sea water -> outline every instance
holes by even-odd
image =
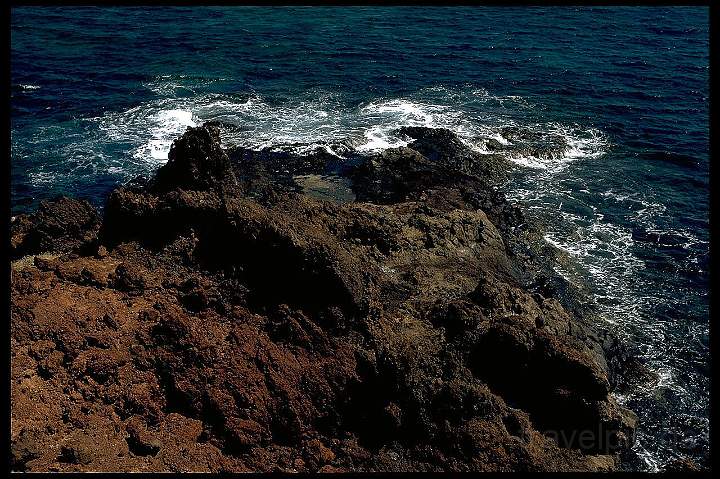
[[[544,239],[573,260],[557,266],[558,273],[590,288],[607,326],[635,345],[658,379],[618,398],[641,417],[637,443],[625,468],[656,471],[674,457],[687,456],[705,465],[709,456],[709,327],[708,294],[709,206],[708,9],[700,7],[505,8],[471,7],[243,7],[65,8],[13,8],[11,18],[11,201],[13,214],[33,209],[39,200],[62,194],[87,198],[100,207],[111,188],[139,174],[150,174],[166,161],[171,142],[188,128],[215,119],[234,125],[222,138],[227,145],[309,151],[319,146],[340,157],[354,150],[369,153],[408,143],[394,131],[405,125],[450,128],[471,148],[483,152],[499,144],[516,167],[503,190],[535,220],[545,225]]]

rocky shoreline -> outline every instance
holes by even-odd
[[[139,179],[111,192],[101,216],[88,202],[66,198],[43,203],[36,213],[14,217],[11,226],[12,468],[25,471],[612,471],[633,442],[637,416],[617,404],[610,391],[642,379],[644,370],[612,335],[598,327],[579,292],[560,280],[542,258],[549,253],[517,209],[495,187],[508,169],[502,156],[472,153],[448,130],[405,128],[410,145],[344,161],[321,150],[305,156],[220,146],[221,123],[192,128],[174,143],[167,162],[152,179]]]

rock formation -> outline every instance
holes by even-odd
[[[18,216],[11,226],[12,468],[23,471],[604,471],[618,468],[618,453],[631,446],[637,418],[619,406],[610,394],[615,381],[614,340],[548,293],[526,286],[535,264],[515,252],[524,218],[492,185],[503,164],[496,158],[468,153],[450,132],[414,128],[404,133],[417,139],[408,146],[339,166],[326,156],[281,158],[286,174],[273,174],[260,152],[222,149],[216,124],[189,129],[173,146],[168,161],[146,185],[116,188],[107,199],[102,220],[88,204],[67,198],[44,204],[36,214]],[[333,202],[304,195],[294,174],[335,174],[347,179],[357,201]]]

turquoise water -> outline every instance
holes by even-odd
[[[619,399],[639,413],[642,423],[630,468],[655,471],[675,456],[689,456],[704,464],[709,458],[708,224],[709,162],[708,9],[691,7],[514,8],[424,7],[362,8],[317,7],[153,8],[13,8],[11,22],[11,204],[14,213],[33,208],[39,200],[62,193],[88,198],[100,206],[110,189],[138,174],[149,174],[165,161],[170,144],[187,126],[220,119],[238,126],[224,136],[228,144],[301,150],[321,145],[341,156],[352,150],[371,152],[405,143],[393,131],[400,125],[419,125],[451,128],[470,146],[482,152],[492,139],[508,146],[508,155],[517,168],[505,189],[511,199],[524,203],[527,213],[549,225],[545,239],[575,259],[575,266],[558,266],[558,271],[574,281],[590,284],[608,325],[637,346],[660,380]]]

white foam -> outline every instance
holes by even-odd
[[[568,125],[552,122],[547,124],[535,124],[526,126],[529,132],[537,134],[542,138],[556,138],[559,145],[566,144],[564,148],[559,146],[557,151],[550,151],[546,154],[541,156],[534,155],[518,154],[510,150],[507,155],[510,160],[519,166],[532,169],[545,170],[549,173],[556,174],[565,169],[572,163],[578,160],[599,158],[606,154],[609,144],[607,137],[600,130],[593,128],[585,128],[578,125]]]
[[[166,97],[134,108],[122,113],[110,114],[98,120],[107,137],[119,143],[132,143],[136,145],[131,155],[136,160],[154,164],[165,158],[173,137],[182,134],[184,127],[210,120],[217,120],[242,126],[223,133],[223,144],[255,148],[271,147],[296,151],[309,151],[328,144],[356,146],[359,151],[370,152],[406,145],[409,139],[394,134],[401,126],[419,126],[447,128],[455,132],[464,144],[477,152],[488,153],[484,142],[492,138],[506,147],[514,143],[500,133],[503,127],[517,124],[510,118],[494,118],[485,112],[464,108],[473,102],[504,101],[520,101],[521,96],[495,97],[484,91],[435,87],[422,90],[412,97],[380,99],[354,107],[348,104],[336,93],[316,90],[281,103],[270,103],[257,94],[241,98],[217,94],[206,94],[180,98],[166,91]],[[157,77],[147,85],[162,93],[164,88],[174,89],[178,82],[183,84],[209,82],[180,76]],[[517,164],[549,170],[549,159],[513,158]],[[591,155],[579,139],[570,156],[578,157]],[[537,125],[540,130],[549,125]],[[334,150],[340,157],[343,151]]]
[[[496,133],[492,135],[489,138],[497,141],[501,144],[506,146],[510,144],[510,141],[505,138],[500,133]]]
[[[157,116],[158,121],[163,128],[173,127],[178,124],[182,126],[195,126],[195,123],[192,119],[192,112],[184,110],[169,110],[160,112]]]
[[[325,151],[331,155],[335,156],[339,158],[343,158],[343,155],[340,154],[333,149],[333,148],[328,145],[324,145],[323,148]]]
[[[149,174],[165,159],[173,140],[182,134],[187,128],[213,119],[240,126],[223,132],[223,145],[239,145],[257,149],[269,147],[303,153],[324,147],[330,153],[341,157],[353,148],[366,153],[406,145],[410,139],[398,136],[395,131],[402,126],[424,126],[451,129],[465,145],[477,152],[494,153],[483,148],[486,140],[493,139],[508,148],[514,142],[502,134],[502,127],[518,125],[518,120],[497,116],[482,109],[482,105],[501,99],[484,91],[439,87],[429,88],[404,98],[387,98],[360,105],[349,104],[339,93],[314,90],[282,102],[269,102],[259,95],[238,96],[210,93],[179,97],[174,94],[178,86],[189,87],[220,81],[170,75],[156,78],[147,85],[162,97],[120,112],[107,112],[101,116],[82,120],[88,124],[86,132],[63,148],[64,161],[75,162],[79,155],[87,156],[86,162],[93,165],[96,174],[104,171],[113,174],[124,167],[127,178],[140,174]],[[516,163],[547,169],[547,161],[515,158]],[[127,156],[118,156],[114,153],[104,160],[100,155],[108,148],[116,151],[118,147],[127,148]],[[45,133],[44,138],[56,137],[64,132]],[[520,101],[519,97],[503,97],[503,101]],[[548,125],[530,125],[531,128],[542,129]],[[582,145],[575,150],[583,151]]]
[[[536,168],[531,172],[523,173],[524,182],[517,188],[512,186],[507,195],[509,199],[520,199],[527,203],[526,212],[536,218],[541,218],[548,228],[544,241],[575,259],[569,262],[560,262],[555,266],[556,272],[572,283],[588,285],[600,307],[601,317],[621,337],[626,337],[641,348],[640,354],[649,368],[658,374],[657,380],[618,398],[621,404],[651,401],[666,390],[681,401],[680,411],[698,411],[698,420],[702,420],[702,405],[691,404],[698,401],[692,385],[703,380],[702,375],[678,363],[683,361],[677,354],[667,352],[677,340],[672,332],[678,325],[670,321],[663,321],[655,315],[659,305],[668,305],[680,310],[686,303],[678,304],[678,298],[686,298],[689,291],[683,290],[684,286],[668,275],[666,285],[649,284],[643,280],[646,263],[636,252],[639,246],[633,239],[632,227],[609,222],[606,218],[617,217],[618,208],[626,212],[625,216],[632,224],[656,235],[671,235],[671,245],[690,251],[706,251],[707,245],[688,229],[666,226],[674,221],[667,217],[667,208],[659,198],[647,197],[630,186],[621,190],[597,191],[597,186],[590,188],[562,188],[564,180],[570,179],[572,184],[577,184],[575,172],[567,167],[577,161],[597,161],[609,148],[610,142],[597,130],[583,130],[575,125],[562,127],[558,125],[545,130],[561,134],[569,148],[560,158],[513,158],[516,163]],[[649,472],[659,470],[666,445],[660,444],[645,431],[639,430],[635,450]],[[557,209],[558,200],[579,203],[591,192],[607,199],[613,215],[604,214],[603,205],[591,206],[592,214],[585,212],[582,204],[578,205],[582,214]],[[706,325],[698,324],[697,328],[704,335]],[[664,290],[672,286],[672,293]],[[691,252],[687,261],[692,262]]]
[[[515,164],[519,166],[531,169],[535,169],[542,170],[549,169],[551,164],[547,159],[543,159],[532,156],[524,156],[508,155],[508,158]]]
[[[49,185],[54,183],[56,176],[50,172],[42,171],[37,171],[28,174],[28,178],[30,182],[33,186],[44,186]]]
[[[433,125],[433,115],[428,107],[420,103],[416,103],[405,99],[395,99],[379,102],[372,102],[362,108],[361,112],[367,114],[377,113],[378,114],[387,114],[397,122],[401,122],[407,125],[418,126],[425,126],[429,127]]]
[[[641,439],[636,437],[636,441],[632,449],[645,464],[648,468],[648,472],[652,473],[656,473],[660,472],[660,465],[652,453],[645,448]]]
[[[397,139],[392,139],[387,130],[377,126],[369,129],[364,132],[364,136],[367,140],[367,142],[358,146],[357,149],[362,152],[371,152],[384,150],[390,148],[395,148],[409,144],[405,141]]]
[[[137,158],[142,158],[154,161],[166,160],[169,151],[173,141],[185,131],[189,127],[193,127],[197,126],[191,111],[178,109],[172,109],[159,111],[151,120],[152,127],[150,132],[152,136],[145,144],[140,146],[132,155]]]
[[[183,91],[195,94],[201,89],[214,83],[229,80],[225,78],[210,78],[196,77],[189,75],[162,75],[156,77],[150,81],[143,83],[144,87],[150,90],[157,95],[161,97],[174,97],[178,93]]]
[[[456,89],[439,86],[427,88],[404,98],[382,98],[360,105],[350,103],[340,94],[317,89],[298,95],[288,100],[271,102],[255,93],[245,96],[210,93],[176,96],[179,88],[197,88],[222,79],[207,79],[178,75],[165,75],[145,84],[161,97],[120,112],[107,112],[101,116],[82,120],[88,123],[87,132],[66,147],[66,161],[74,161],[75,152],[85,153],[98,172],[114,167],[113,174],[124,165],[129,177],[142,173],[148,174],[166,158],[172,141],[189,127],[214,119],[240,127],[224,131],[222,136],[224,145],[238,145],[258,149],[268,147],[302,153],[325,147],[329,153],[342,156],[352,149],[369,152],[406,145],[410,139],[396,135],[397,129],[403,126],[421,126],[451,129],[465,145],[477,152],[494,153],[485,149],[485,142],[493,139],[511,151],[515,141],[501,133],[505,126],[527,127],[536,132],[569,131],[570,157],[589,157],[595,154],[592,143],[582,139],[574,127],[555,124],[524,124],[521,120],[504,116],[507,109],[496,110],[496,102],[515,102],[514,108],[523,111],[522,98],[517,96],[493,96],[486,90],[478,90],[468,86]],[[550,163],[563,163],[563,159],[512,158],[517,163],[551,172]],[[116,153],[105,159],[98,157],[107,147],[116,150],[118,146],[127,148],[127,156],[118,158]],[[51,136],[63,135],[63,132],[51,132]]]

